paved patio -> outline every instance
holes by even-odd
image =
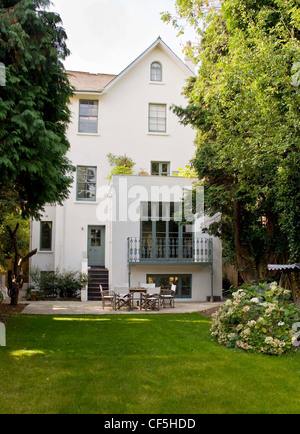
[[[207,302],[175,302],[175,308],[168,307],[160,309],[160,311],[141,311],[137,309],[130,311],[123,309],[115,311],[111,308],[107,307],[103,310],[102,306],[102,302],[88,302],[72,301],[57,300],[53,301],[27,301],[28,304],[21,314],[58,315],[92,315],[115,314],[151,314],[184,313],[200,312],[219,307],[224,303],[218,302],[213,303]]]

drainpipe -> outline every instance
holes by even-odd
[[[213,303],[214,301],[214,293],[213,286],[214,282],[213,275],[213,263],[211,263],[211,295],[210,302]]]
[[[128,285],[130,289],[131,283],[131,267],[129,263],[128,266]]]
[[[213,263],[213,240],[210,240],[211,250],[211,297],[210,302],[213,303],[214,301],[214,280]]]
[[[130,257],[129,253],[130,245],[130,238],[128,238],[127,241],[127,253],[128,269],[128,285],[130,289],[131,283],[131,272]]]

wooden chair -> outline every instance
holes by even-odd
[[[173,283],[170,290],[162,290],[160,294],[160,303],[162,307],[166,307],[166,302],[168,302],[170,306],[174,308],[175,306],[175,305],[176,285],[173,285]]]
[[[145,311],[150,310],[160,310],[160,298],[159,294],[160,292],[160,288],[156,288],[155,285],[151,285],[151,288],[148,289],[146,294],[141,292],[140,297],[140,309],[145,309]]]
[[[110,290],[103,290],[102,285],[99,285],[102,302],[103,310],[105,307],[106,303],[109,303],[109,306],[114,308],[114,302],[115,298],[114,296],[114,292]]]
[[[114,302],[114,309],[117,310],[121,309],[122,307],[126,307],[129,309],[127,310],[132,310],[133,306],[133,294],[129,294],[129,288],[127,287],[115,287]]]

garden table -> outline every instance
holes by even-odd
[[[129,288],[129,293],[133,295],[133,302],[136,301],[137,303],[136,308],[138,308],[140,303],[140,294],[144,293],[145,294],[147,293],[147,289],[145,288],[139,288],[131,287],[133,288]],[[139,294],[139,298],[138,299],[136,298],[135,297],[136,294]]]

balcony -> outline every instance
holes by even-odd
[[[213,258],[213,240],[206,238],[197,238],[192,236],[187,238],[174,238],[156,237],[148,238],[132,237],[128,238],[128,264],[133,265],[158,264],[167,264],[172,265],[187,264],[191,265],[198,264],[212,264]]]

